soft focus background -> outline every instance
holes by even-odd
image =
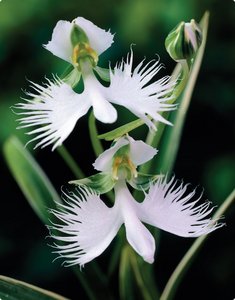
[[[108,60],[112,65],[129,51],[131,44],[135,44],[134,49],[136,64],[144,57],[151,60],[157,52],[167,68],[159,75],[170,74],[175,64],[165,51],[164,40],[169,31],[182,20],[187,21],[193,18],[199,21],[206,9],[211,12],[207,46],[201,70],[187,118],[177,161],[174,170],[176,176],[204,190],[204,197],[209,199],[218,206],[233,189],[235,178],[234,136],[235,90],[235,2],[231,0],[221,1],[217,0],[135,0],[99,0],[95,1],[57,0],[1,0],[0,5],[0,63],[1,67],[0,94],[0,147],[11,134],[17,134],[24,144],[28,138],[20,131],[16,131],[16,117],[11,111],[9,107],[20,100],[28,86],[27,79],[40,83],[44,81],[44,76],[50,77],[52,73],[61,74],[66,64],[41,47],[50,40],[53,28],[58,20],[71,20],[79,15],[89,19],[102,28],[116,32],[114,45],[102,56],[101,65],[108,66]],[[0,274],[26,281],[57,292],[74,299],[86,299],[82,290],[73,273],[67,268],[63,268],[58,261],[52,263],[53,257],[46,238],[47,230],[31,209],[11,175],[1,154],[0,163],[1,185],[0,236]],[[234,220],[235,210],[234,205],[225,216],[227,226],[211,234],[186,276],[175,299],[233,299],[235,295],[235,224]],[[163,232],[157,250],[155,267],[157,284],[162,289],[173,270],[192,242],[192,240],[180,238]],[[65,144],[75,158],[85,169],[88,175],[92,174],[91,164],[94,160],[94,154],[89,148],[89,141],[87,134],[86,118],[83,118]],[[34,151],[35,156],[59,192],[62,185],[74,178],[57,153],[48,148],[41,151]],[[105,266],[105,259],[110,254],[109,250],[99,259]],[[130,116],[123,110],[122,124]],[[110,129],[99,124],[100,133]],[[117,289],[117,278],[113,278],[113,289]]]

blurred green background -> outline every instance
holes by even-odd
[[[119,1],[109,0],[94,1],[58,0],[1,0],[0,5],[0,63],[1,67],[0,94],[0,146],[11,134],[17,134],[24,144],[28,138],[20,131],[16,131],[16,117],[9,107],[18,102],[28,87],[27,79],[40,83],[44,81],[44,75],[50,78],[51,74],[62,74],[66,64],[41,47],[50,40],[52,31],[58,20],[71,20],[78,16],[83,16],[102,28],[110,29],[112,33],[116,32],[114,45],[101,57],[101,65],[108,66],[108,60],[112,65],[129,51],[131,44],[135,44],[134,49],[136,64],[145,56],[149,61],[158,53],[166,67],[160,75],[170,74],[175,64],[165,51],[164,40],[169,31],[182,20],[188,21],[192,18],[199,21],[206,9],[210,11],[210,20],[207,47],[183,133],[181,146],[174,171],[177,177],[191,183],[195,186],[204,187],[204,197],[219,205],[234,187],[235,175],[234,137],[235,125],[234,121],[235,105],[234,97],[235,93],[235,2],[231,0],[222,1],[208,0],[201,1],[195,0],[123,0]],[[72,299],[86,299],[81,288],[70,270],[60,266],[60,262],[51,263],[54,257],[46,239],[47,231],[32,211],[8,170],[1,155],[1,183],[0,274],[15,277],[68,296]],[[235,209],[233,206],[225,216],[227,226],[212,234],[187,274],[177,294],[176,299],[233,299],[235,295],[235,257],[234,224]],[[177,263],[193,241],[162,233],[161,245],[158,247],[155,266],[156,281],[162,289]],[[65,143],[75,158],[89,175],[93,172],[91,165],[95,157],[88,144],[86,118],[83,118]],[[35,156],[59,192],[61,186],[73,177],[57,153],[52,153],[49,148],[41,151],[34,151]],[[113,290],[117,289],[117,280],[113,279]],[[129,116],[126,112],[122,112],[124,122]],[[105,256],[110,254],[109,249],[101,260],[105,262]],[[99,124],[101,132],[108,129]]]

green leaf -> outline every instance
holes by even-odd
[[[191,265],[194,259],[198,253],[201,248],[203,244],[209,236],[210,235],[205,235],[198,237],[189,249],[180,262],[172,274],[168,281],[160,298],[160,300],[170,300],[174,299],[174,295],[176,294],[177,289],[181,282],[185,274]],[[223,203],[219,208],[214,215],[212,219],[214,220],[218,220],[228,209],[234,202],[235,200],[235,189],[234,189],[231,194],[227,197]]]
[[[89,177],[78,180],[73,180],[69,182],[70,184],[81,185],[85,185],[89,187],[95,191],[100,194],[103,194],[108,192],[113,189],[114,185],[115,185],[115,181],[112,177],[110,173],[106,173],[100,172],[102,173],[98,173]]]
[[[17,137],[13,136],[6,141],[3,149],[5,158],[11,172],[22,191],[35,212],[37,214],[44,224],[48,224],[49,215],[48,208],[56,208],[56,202],[61,202],[60,198],[46,175],[30,153],[26,150]]]
[[[3,276],[0,276],[0,299],[5,300],[21,300],[19,299],[26,300],[70,300],[57,294],[50,291],[45,290],[30,284],[11,278]]]
[[[110,82],[110,69],[102,68],[98,66],[97,66],[94,68],[96,72],[97,72],[101,79],[102,79],[107,82]]]
[[[99,139],[104,139],[107,141],[111,141],[118,138],[135,129],[139,127],[145,123],[140,119],[138,119],[136,120],[131,122],[127,124],[121,126],[109,132],[99,135],[98,136]]]
[[[152,175],[140,173],[139,172],[137,177],[132,177],[128,182],[134,189],[142,191],[144,190],[148,190],[151,184],[152,183],[158,179],[158,178],[164,176],[162,175]]]
[[[179,99],[179,108],[171,113],[169,120],[175,125],[172,127],[165,127],[164,134],[161,140],[160,149],[159,153],[156,158],[153,162],[149,172],[155,172],[160,170],[163,173],[171,173],[178,151],[185,119],[189,106],[194,88],[201,64],[205,48],[207,35],[208,26],[209,18],[209,14],[210,13],[206,12],[203,17],[200,23],[202,28],[203,36],[202,44],[198,51],[191,69],[189,78],[185,89],[183,93]],[[147,170],[140,169],[142,172]]]

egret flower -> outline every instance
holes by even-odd
[[[158,152],[156,149],[140,140],[135,140],[127,134],[114,142],[111,147],[100,154],[93,164],[94,168],[100,172],[89,177],[77,180],[73,180],[68,183],[81,186],[82,185],[86,185],[100,194],[104,194],[113,189],[116,183],[120,178],[124,178],[133,188],[143,191],[148,189],[151,182],[154,182],[157,178],[163,175],[148,175],[137,171],[137,167],[152,159]]]
[[[153,236],[143,223],[145,223],[182,237],[196,237],[207,234],[222,226],[217,220],[213,220],[208,217],[213,208],[209,208],[209,202],[197,205],[201,197],[191,201],[195,194],[195,190],[187,194],[187,185],[181,183],[177,186],[177,181],[173,178],[167,183],[167,179],[159,178],[156,182],[151,185],[148,193],[145,193],[145,197],[144,201],[140,203],[135,200],[128,189],[124,179],[119,179],[114,187],[115,195],[115,202],[112,208],[105,205],[98,194],[85,186],[77,188],[75,191],[63,192],[65,204],[58,204],[58,210],[51,210],[52,214],[61,221],[58,224],[54,223],[49,227],[52,237],[60,243],[54,243],[55,251],[63,260],[66,266],[78,264],[82,266],[103,253],[117,234],[123,223],[125,227],[127,241],[140,256],[148,263],[154,263],[155,243]]]
[[[30,141],[38,141],[35,147],[44,147],[53,143],[52,151],[58,146],[62,144],[74,128],[78,120],[87,113],[92,106],[96,119],[104,123],[112,123],[116,121],[117,117],[117,113],[116,109],[112,104],[124,106],[148,125],[150,129],[157,130],[154,121],[159,121],[168,124],[172,124],[161,116],[161,112],[176,109],[176,105],[169,103],[175,84],[176,83],[166,76],[152,83],[153,78],[162,67],[157,59],[144,65],[144,60],[133,69],[133,54],[132,49],[126,60],[115,66],[114,70],[108,69],[110,85],[106,87],[97,78],[99,74],[97,67],[98,58],[106,49],[110,47],[113,41],[113,36],[110,32],[100,29],[91,22],[82,18],[77,18],[73,22],[61,21],[58,22],[53,32],[51,41],[44,47],[55,55],[71,63],[82,77],[84,85],[84,89],[82,93],[76,93],[70,85],[57,77],[52,80],[47,79],[47,84],[41,85],[31,82],[32,92],[26,92],[27,96],[32,97],[32,99],[22,99],[26,101],[15,105],[19,115],[21,115],[19,128],[37,127],[26,134],[37,135]]]

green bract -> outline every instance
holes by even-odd
[[[167,50],[169,54],[175,61],[184,60],[188,60],[193,58],[201,44],[202,40],[202,32],[200,26],[193,19],[189,22],[191,23],[180,22],[168,35],[165,41],[166,50]]]

